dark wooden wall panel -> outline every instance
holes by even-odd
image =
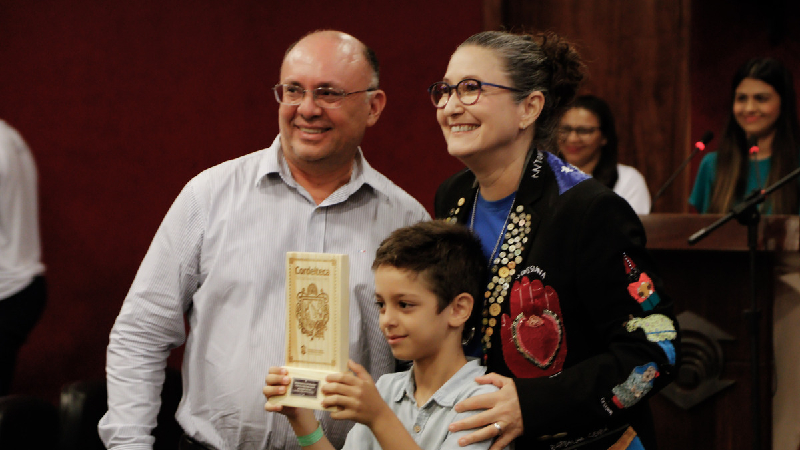
[[[590,0],[544,0],[540,1],[508,0],[501,7],[502,24],[506,29],[536,31],[551,30],[573,41],[578,47],[587,64],[588,77],[582,92],[595,94],[607,100],[615,114],[620,144],[620,162],[636,167],[642,172],[653,196],[689,152],[689,52],[690,0],[645,1],[610,0],[601,2]],[[687,194],[684,190],[685,183],[678,182],[654,205],[655,211],[680,211]]]

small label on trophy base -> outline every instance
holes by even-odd
[[[326,384],[325,379],[328,375],[339,372],[297,368],[289,366],[284,366],[288,371],[288,375],[291,379],[287,395],[272,397],[268,400],[269,404],[322,410],[335,411],[335,408],[323,408],[321,404],[323,398],[322,387]]]
[[[316,398],[319,392],[320,382],[316,380],[304,379],[300,378],[296,378],[292,380],[290,396],[309,397]]]

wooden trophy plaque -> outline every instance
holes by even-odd
[[[322,253],[288,252],[286,260],[286,366],[291,382],[285,395],[268,399],[271,404],[317,409],[324,409],[321,404],[323,396],[321,390],[328,374],[346,372],[349,352],[349,267],[347,255]]]

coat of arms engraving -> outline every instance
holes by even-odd
[[[307,288],[301,290],[297,295],[296,315],[297,315],[301,333],[308,336],[313,340],[315,338],[323,338],[327,328],[329,317],[329,300],[328,295],[322,289],[318,290],[317,286],[313,283],[310,283]]]

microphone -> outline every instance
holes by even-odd
[[[751,136],[747,141],[747,147],[750,155],[754,157],[757,156],[757,155],[760,150],[758,146],[758,138],[754,136]]]
[[[695,149],[697,149],[701,151],[705,150],[706,147],[708,143],[712,140],[714,136],[713,132],[709,131],[706,131],[701,138],[701,140],[695,143]]]
[[[693,149],[688,158],[686,158],[675,172],[670,177],[654,196],[651,204],[654,205],[656,201],[665,191],[671,184],[678,175],[698,152],[705,150],[708,143],[715,137],[711,131],[706,131],[700,140],[695,143]]]
[[[747,141],[747,146],[749,157],[752,161],[758,161],[758,154],[760,150],[758,146],[758,138],[752,135]],[[757,163],[750,166],[756,173],[757,187],[757,191],[763,191],[764,184],[762,182],[760,175],[760,171]]]

